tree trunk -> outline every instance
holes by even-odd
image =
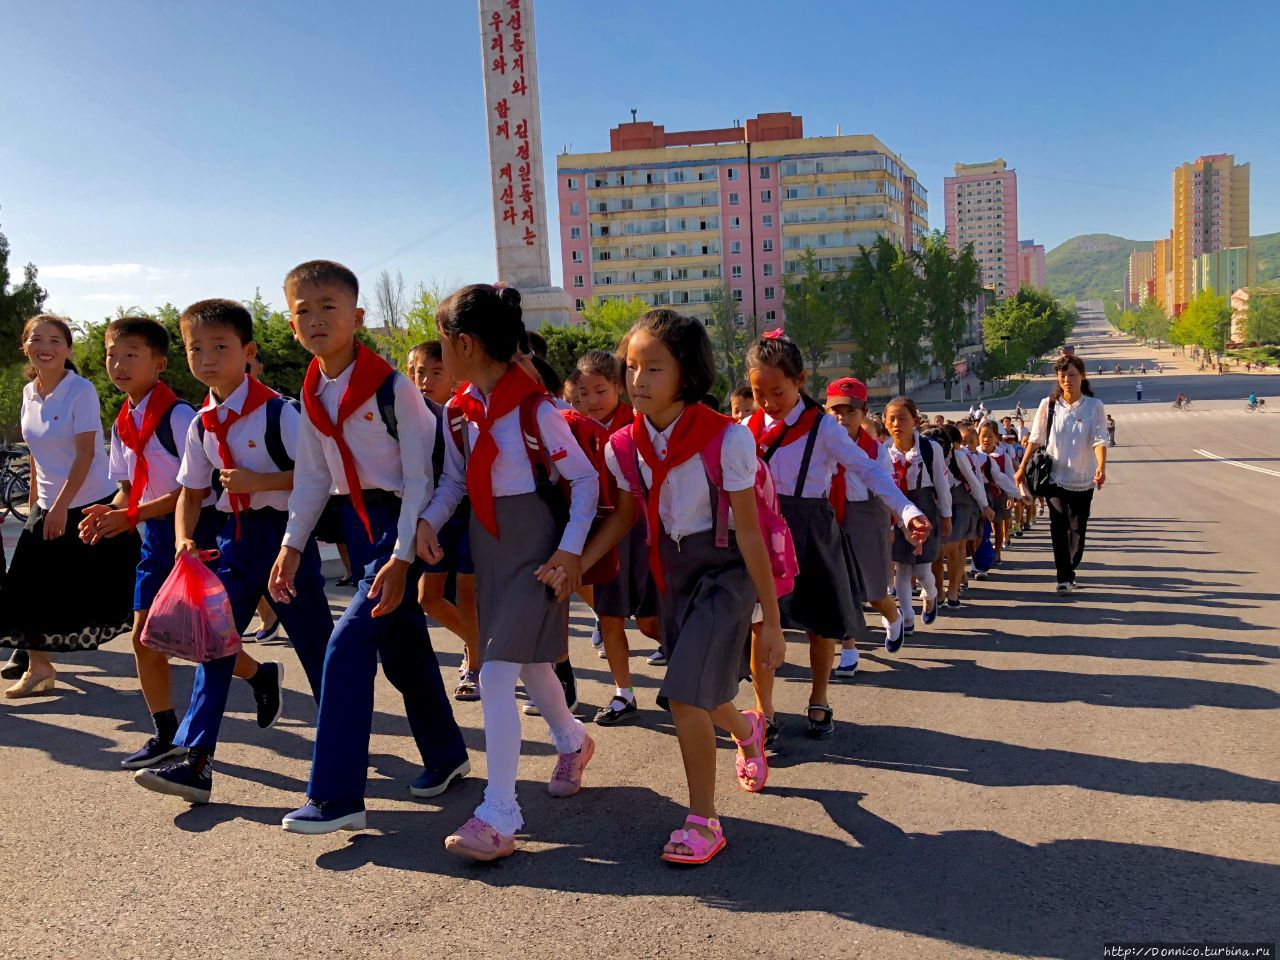
[[[948,376],[944,376],[943,384],[944,386],[944,396],[946,401],[950,402],[952,398],[953,380]]]

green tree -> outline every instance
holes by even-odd
[[[722,287],[707,323],[708,332],[715,352],[717,369],[720,377],[730,390],[745,378],[745,354],[750,345],[748,328],[745,320],[739,317],[737,302],[733,300],[729,286],[726,282]]]
[[[1073,309],[1064,307],[1043,291],[1023,288],[1014,296],[1003,301],[987,313],[982,322],[985,353],[979,374],[985,379],[998,379],[1025,371],[1030,361],[1048,353],[1064,343],[1077,318]]]
[[[544,326],[540,332],[547,341],[548,349],[547,361],[563,379],[575,368],[578,359],[587,352],[598,349],[610,351],[616,350],[618,343],[611,335],[582,329],[575,327],[558,327]]]
[[[799,279],[786,287],[784,294],[787,334],[797,345],[809,368],[809,391],[816,392],[823,386],[818,375],[818,369],[825,361],[830,352],[830,345],[837,335],[841,325],[838,294],[840,283],[823,275],[819,270],[813,249],[806,249],[800,259]]]
[[[19,423],[23,389],[28,381],[23,372],[23,363],[14,363],[0,369],[0,434],[5,442],[11,442],[17,440],[20,434],[20,427]]]
[[[871,248],[861,247],[852,269],[850,281],[855,289],[854,296],[866,313],[869,328],[883,331],[885,357],[896,368],[899,394],[906,394],[906,379],[913,373],[926,369],[923,341],[926,333],[924,308],[920,277],[916,273],[914,260],[887,237],[880,236]]]
[[[1170,334],[1171,322],[1154,298],[1147,297],[1137,311],[1130,313],[1134,318],[1134,328],[1139,336],[1160,341],[1167,341]]]
[[[1255,289],[1251,291],[1245,328],[1247,342],[1261,344],[1271,344],[1280,343],[1280,293],[1273,293],[1266,295]]]
[[[48,294],[37,282],[38,272],[34,264],[28,263],[23,269],[23,281],[13,284],[10,263],[10,244],[4,233],[0,231],[0,351],[6,354],[17,349],[21,336],[22,327],[31,316],[40,313]]]
[[[981,294],[980,269],[971,244],[967,244],[959,253],[953,252],[944,233],[935,230],[925,241],[924,250],[916,255],[921,286],[925,330],[930,342],[933,360],[941,369],[946,400],[951,399],[960,342],[966,333],[973,305]]]
[[[440,285],[418,283],[412,305],[403,313],[400,326],[394,329],[385,328],[376,335],[370,334],[373,345],[398,369],[403,369],[409,350],[423,341],[440,339],[435,320],[435,315],[440,303],[447,295]]]
[[[639,297],[624,299],[616,297],[604,298],[595,296],[585,304],[580,313],[587,326],[589,332],[613,338],[615,348],[638,318],[650,309],[649,304]]]
[[[1206,288],[1187,305],[1180,316],[1173,321],[1170,337],[1175,344],[1194,344],[1209,352],[1220,354],[1224,352],[1230,336],[1231,312],[1226,297],[1215,294],[1211,288]]]

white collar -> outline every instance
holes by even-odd
[[[218,403],[210,391],[201,412],[216,409],[225,409],[239,414],[242,410],[249,388],[249,377],[245,375],[240,384],[223,402]]]
[[[789,426],[793,426],[799,419],[805,408],[803,396],[799,396],[793,408],[781,419],[785,423]],[[774,418],[765,412],[764,419],[766,429],[772,426],[780,418]]]
[[[321,371],[315,392],[317,396],[322,395],[329,387],[337,385],[343,392],[350,379],[356,363],[352,362],[336,377],[332,379],[328,377]]]

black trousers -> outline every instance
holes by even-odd
[[[1058,583],[1074,582],[1077,568],[1081,560],[1085,544],[1086,532],[1094,490],[1070,491],[1054,485],[1045,498],[1049,509],[1051,537]]]

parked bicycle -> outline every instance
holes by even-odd
[[[30,463],[28,450],[19,444],[0,447],[0,504],[6,512],[25,522],[28,518],[29,512],[30,482]]]

